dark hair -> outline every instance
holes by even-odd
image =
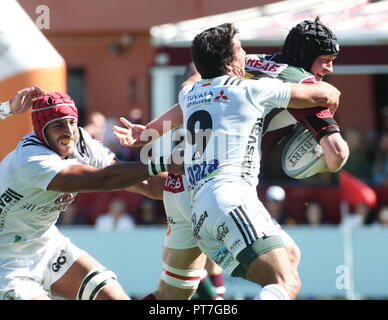
[[[226,23],[206,30],[197,35],[194,39],[191,46],[192,59],[198,71],[203,79],[207,79],[212,78],[226,74],[227,72],[224,66],[234,60],[234,54],[233,39],[238,31],[232,23]]]
[[[336,37],[330,29],[320,22],[319,17],[316,17],[315,21],[306,20],[298,24],[292,28],[286,38],[282,48],[282,55],[292,64],[303,68],[308,71],[310,71],[312,64],[317,57],[321,55],[337,55],[339,52],[339,45]]]

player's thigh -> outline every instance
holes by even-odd
[[[247,269],[251,261],[263,252],[261,247],[256,251],[252,252],[249,248],[257,249],[256,242],[260,239],[270,237],[271,241],[264,241],[272,247],[278,244],[272,241],[273,236],[279,238],[279,231],[274,225],[267,210],[259,200],[255,189],[242,183],[236,183],[232,182],[208,187],[199,195],[194,204],[193,211],[193,232],[197,239],[197,243],[203,252],[220,266],[230,275],[240,262],[246,263],[242,266]],[[246,249],[248,252],[246,260],[238,261],[239,253]],[[281,240],[279,244],[284,246]],[[253,259],[249,254],[253,253]]]
[[[163,246],[163,263],[175,268],[184,269],[204,269],[206,261],[206,257],[198,247],[196,247],[185,249],[174,249]]]
[[[215,263],[212,259],[208,258],[206,260],[205,270],[206,269],[209,275],[213,275],[222,273],[222,268]]]

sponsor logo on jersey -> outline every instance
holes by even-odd
[[[226,235],[229,231],[228,227],[224,224],[227,224],[224,222],[217,227],[217,232],[216,239],[222,241],[225,237]]]
[[[213,93],[212,91],[205,91],[201,93],[191,94],[187,95],[187,99],[186,108],[197,106],[205,104],[211,104],[213,99],[212,99],[214,94]]]
[[[193,188],[203,179],[212,177],[216,172],[218,168],[219,164],[219,159],[215,159],[210,162],[203,161],[202,164],[196,164],[187,168],[187,172],[188,180],[190,184]]]
[[[39,215],[47,215],[56,212],[66,211],[68,205],[72,203],[75,198],[74,194],[70,193],[62,193],[55,201],[55,205],[40,205],[33,203],[26,203],[21,206],[22,209],[30,212],[34,211],[38,212]]]
[[[244,161],[242,163],[242,168],[241,177],[244,178],[249,177],[252,175],[252,171],[255,167],[256,166],[255,155],[258,143],[258,138],[263,126],[263,119],[261,118],[257,118],[255,123],[252,128],[250,133],[244,157]]]
[[[232,255],[227,248],[223,248],[223,249],[218,250],[213,254],[211,259],[216,263],[220,265],[222,264],[222,267],[225,268],[233,261],[233,257]]]
[[[0,197],[0,213],[2,212],[1,210],[7,206],[7,205],[16,201],[16,202],[23,198],[23,195],[21,195],[16,192],[10,188],[8,188]]]
[[[171,233],[172,229],[171,231],[171,226],[172,224],[176,224],[176,223],[173,218],[174,217],[167,216],[167,231],[166,236],[168,237]]]
[[[210,80],[209,82],[207,82],[203,84],[202,83],[202,87],[205,87],[211,85],[211,84]]]
[[[176,224],[176,223],[173,218],[174,217],[167,216],[167,223],[172,224]]]
[[[214,101],[217,102],[222,102],[229,101],[228,97],[225,95],[224,90],[221,90],[219,95],[215,97]]]
[[[233,251],[235,250],[238,245],[240,245],[241,241],[240,239],[236,239],[238,240],[234,241],[230,247],[230,250]]]
[[[192,216],[192,220],[193,234],[195,238],[198,234],[204,222],[204,221],[208,216],[208,215],[206,211],[199,217],[198,221],[197,221],[195,212]]]
[[[26,239],[19,235],[15,235],[13,243],[21,243],[25,241],[26,241]]]
[[[328,109],[325,109],[316,114],[318,118],[331,118],[333,117],[331,113]]]
[[[273,77],[277,77],[283,70],[287,68],[288,64],[282,64],[272,61],[263,60],[258,57],[259,56],[253,55],[247,55],[245,58],[245,66],[247,70],[258,71],[269,75]]]
[[[164,191],[175,193],[179,193],[184,191],[183,179],[181,175],[177,175],[173,174],[170,173],[167,178],[163,188]]]
[[[211,259],[217,264],[221,264],[223,260],[227,257],[229,250],[228,252],[227,248],[223,248],[223,249],[218,250],[213,254]]]
[[[75,198],[73,194],[71,193],[62,193],[60,197],[55,200],[55,204],[70,204],[74,199]]]
[[[9,210],[18,202],[23,198],[23,195],[19,194],[15,191],[10,188],[7,189],[7,190],[0,195],[0,232],[4,229],[6,217]]]
[[[52,265],[52,269],[54,272],[58,272],[65,263],[66,263],[67,259],[65,255],[67,253],[63,250],[61,250],[60,254],[56,260]]]

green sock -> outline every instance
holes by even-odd
[[[205,279],[201,280],[196,292],[199,300],[213,300],[217,295],[214,285],[213,285],[211,280],[210,277],[207,276]]]

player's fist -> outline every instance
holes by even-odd
[[[19,114],[24,112],[29,109],[32,105],[34,99],[44,94],[44,92],[40,87],[36,86],[32,86],[19,90],[15,95],[10,101],[10,105],[11,113],[14,114]]]

